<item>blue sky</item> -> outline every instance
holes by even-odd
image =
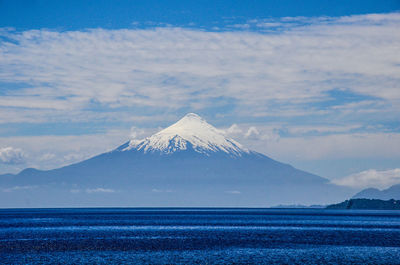
[[[26,167],[53,168],[80,160],[111,149],[132,137],[145,137],[172,123],[188,112],[195,112],[245,145],[279,160],[331,179],[339,179],[345,184],[356,177],[368,179],[397,177],[400,160],[400,31],[400,1],[143,1],[4,1],[0,2],[0,173],[17,172]]]
[[[158,1],[154,0],[140,1],[121,0],[117,1],[101,0],[42,1],[38,0],[34,1],[3,1],[0,4],[1,27],[13,27],[19,30],[40,29],[46,28],[60,30],[79,30],[87,28],[94,28],[115,29],[139,27],[151,27],[155,25],[169,24],[175,26],[190,26],[196,28],[200,27],[210,31],[216,26],[223,27],[233,22],[244,23],[250,19],[257,19],[291,17],[314,17],[327,16],[331,17],[355,15],[373,13],[385,13],[399,10],[400,3],[395,0],[378,1],[364,0],[337,0],[333,1],[325,0],[298,1],[294,0],[221,1],[182,1],[170,0]]]

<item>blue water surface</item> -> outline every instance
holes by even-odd
[[[257,209],[185,208],[93,208],[89,209],[0,209],[0,264],[233,264],[400,264],[400,211],[373,211],[306,209]]]

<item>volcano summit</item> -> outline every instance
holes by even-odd
[[[171,154],[175,152],[190,150],[208,155],[221,151],[232,156],[240,156],[244,153],[248,153],[250,152],[232,139],[226,138],[222,132],[209,124],[197,114],[189,113],[176,123],[165,129],[143,140],[131,140],[125,148],[118,150],[125,151],[135,149],[139,151],[164,154]]]
[[[198,206],[262,207],[280,204],[302,204],[329,203],[342,200],[350,195],[352,191],[330,184],[329,180],[297,169],[289,165],[274,160],[260,153],[249,150],[234,140],[226,137],[223,131],[218,130],[196,114],[189,113],[173,125],[151,136],[141,140],[131,140],[112,151],[98,155],[78,163],[56,169],[44,171],[33,169],[26,169],[15,175],[9,174],[0,176],[0,185],[4,192],[0,193],[0,207],[28,207],[103,206]]]

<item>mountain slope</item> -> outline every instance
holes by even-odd
[[[399,200],[400,198],[400,184],[399,184],[391,186],[387,189],[383,190],[372,188],[365,189],[358,193],[353,196],[354,199],[359,198],[374,199],[387,200],[394,199]]]
[[[28,201],[31,205],[68,206],[234,206],[264,206],[295,203],[312,204],[336,201],[350,195],[349,191],[331,184],[324,178],[296,169],[289,165],[278,162],[262,154],[248,150],[232,139],[225,137],[223,133],[209,124],[196,114],[188,114],[173,125],[145,139],[129,141],[114,150],[75,164],[53,170],[43,171],[27,169],[14,176],[0,179],[3,189],[14,190],[6,195],[14,199],[17,206]],[[26,198],[12,196],[18,193]],[[45,199],[51,196],[51,201]]]

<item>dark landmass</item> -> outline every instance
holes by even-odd
[[[327,209],[355,209],[376,210],[400,210],[400,200],[396,200],[392,199],[390,200],[368,199],[352,199],[336,204],[329,205],[325,208]]]
[[[380,190],[375,188],[371,188],[365,189],[358,193],[353,196],[352,199],[359,199],[363,198],[368,199],[373,199],[388,200],[393,199],[400,200],[400,184],[399,184],[391,186],[387,189],[384,190]]]

